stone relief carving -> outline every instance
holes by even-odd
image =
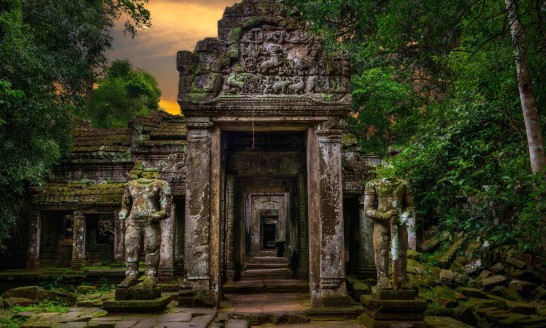
[[[242,35],[239,42],[240,54],[240,61],[228,69],[228,74],[224,76],[223,94],[262,94],[285,95],[298,95],[312,93],[333,93],[348,90],[349,79],[341,76],[344,72],[349,76],[349,64],[348,59],[342,59],[328,63],[323,56],[323,45],[316,43],[311,45],[307,44],[310,39],[306,31],[298,30],[289,32],[279,27],[271,26],[265,26],[260,28],[253,28]]]

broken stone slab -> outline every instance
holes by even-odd
[[[451,285],[453,282],[455,275],[453,271],[451,270],[442,269],[440,272],[440,280],[443,284],[447,285]]]
[[[497,286],[492,289],[489,293],[496,296],[508,299],[513,301],[517,301],[521,300],[521,296],[519,294],[513,287],[509,286],[508,287],[504,286]]]
[[[226,323],[224,327],[225,328],[248,328],[249,326],[248,322],[244,321],[246,320],[236,319],[229,319]]]
[[[502,320],[509,318],[513,314],[504,310],[495,308],[481,308],[477,310],[478,315],[484,318],[488,321],[490,322],[497,323]]]
[[[473,288],[463,287],[458,290],[462,293],[462,294],[470,298],[486,299],[487,298],[485,294],[481,289]]]
[[[487,270],[482,270],[479,276],[480,279],[484,279],[489,277],[494,275],[493,274],[491,271]]]
[[[475,308],[471,307],[466,304],[460,304],[455,310],[455,312],[461,319],[464,323],[476,327],[479,321],[479,319],[475,312]]]
[[[30,317],[28,321],[23,324],[22,327],[59,327],[66,323],[79,322],[87,323],[89,321],[94,318],[105,316],[107,312],[99,308],[72,308],[69,312],[65,313],[42,313],[36,314]]]
[[[3,300],[4,306],[8,308],[11,308],[15,306],[28,306],[36,304],[40,303],[39,302],[39,301],[27,298],[19,297],[10,297]]]
[[[18,298],[25,298],[37,301],[41,301],[45,300],[54,301],[60,300],[68,305],[73,306],[76,304],[77,300],[76,296],[69,294],[55,291],[47,290],[37,286],[27,286],[25,287],[21,287],[8,290],[3,295],[4,298],[9,298],[13,297]]]
[[[495,274],[499,274],[503,272],[504,272],[505,268],[503,264],[499,262],[500,263],[497,263],[491,267],[490,266],[489,271],[493,272]]]
[[[413,289],[409,289],[405,290],[375,290],[373,294],[371,295],[372,299],[377,300],[412,300],[416,298],[417,292]],[[362,297],[360,299],[362,302]]]
[[[546,300],[546,290],[544,287],[540,286],[534,291],[533,291],[532,295],[535,300]]]
[[[77,302],[77,306],[80,307],[101,307],[103,304],[103,300],[99,298],[95,298],[97,299],[88,299],[80,300]]]
[[[445,328],[443,327],[456,328],[471,328],[473,327],[469,325],[450,317],[428,316],[426,317],[425,318],[425,323],[430,327]]]
[[[156,313],[161,311],[165,309],[171,300],[171,296],[163,296],[159,298],[154,300],[126,300],[118,301],[114,299],[108,300],[103,302],[103,308],[109,312],[122,313]]]
[[[529,282],[515,279],[510,281],[509,286],[513,288],[518,291],[521,295],[526,296],[530,296],[534,290],[538,287],[536,284]]]
[[[457,251],[466,241],[466,238],[459,235],[455,240],[449,247],[445,252],[441,253],[434,257],[435,260],[439,263],[441,267],[449,267],[449,266],[454,258]]]
[[[116,287],[115,294],[115,299],[119,301],[124,300],[152,300],[157,299],[161,297],[161,288],[157,287],[151,288],[147,288],[137,285],[129,288]]]
[[[506,263],[507,263],[519,269],[523,269],[528,265],[525,262],[515,257],[509,256],[508,258],[507,256]]]
[[[506,306],[506,302],[501,300],[491,299],[486,299],[470,298],[467,303],[466,305],[469,307],[476,309],[487,308],[500,308],[504,309]]]
[[[499,321],[498,326],[502,328],[509,328],[520,327],[521,323],[520,322],[525,319],[529,318],[529,316],[521,314],[513,314],[508,317]]]
[[[482,279],[481,280],[480,282],[483,287],[487,290],[492,289],[497,286],[505,284],[507,281],[507,277],[502,275],[495,275],[490,277]]]
[[[510,302],[506,302],[507,308],[510,312],[527,315],[532,315],[537,313],[537,309],[536,308],[533,304],[525,302],[520,302],[508,301]]]
[[[464,301],[468,300],[468,297],[461,293],[451,289],[448,287],[439,285],[435,287],[432,291],[432,295],[434,299],[438,298],[451,299],[451,300]]]
[[[482,267],[482,263],[481,259],[472,259],[469,263],[465,264],[462,268],[463,272],[470,275],[475,273],[476,272]]]
[[[95,286],[78,286],[77,291],[78,294],[89,294],[94,293],[97,291],[97,287]]]
[[[414,259],[408,258],[407,263],[407,272],[409,273],[421,275],[425,273],[426,271],[426,267]]]

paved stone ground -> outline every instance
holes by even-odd
[[[234,294],[225,294],[225,300],[222,304],[221,312],[226,313],[269,313],[292,312],[304,312],[310,309],[310,298],[308,293],[266,293],[264,294],[250,294],[246,295]]]
[[[104,328],[224,328],[246,328],[253,327],[268,328],[279,327],[275,324],[283,324],[282,327],[291,328],[305,328],[309,327],[332,328],[340,327],[345,328],[365,327],[357,320],[334,321],[320,320],[310,321],[303,313],[310,308],[309,295],[305,293],[267,293],[263,294],[237,295],[233,294],[225,295],[226,299],[219,310],[207,308],[178,308],[176,302],[171,302],[165,311],[159,314],[108,314],[99,308],[94,307],[80,308],[73,308],[66,314],[55,313],[25,314],[29,319],[20,327],[35,328],[81,328],[85,327]],[[432,328],[462,328],[469,327],[450,318],[433,317],[428,319]]]

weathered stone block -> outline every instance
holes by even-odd
[[[486,299],[486,297],[482,290],[480,289],[475,288],[471,288],[463,287],[465,288],[460,288],[459,291],[464,295],[468,297],[483,299]]]
[[[480,283],[486,290],[494,288],[496,286],[502,285],[506,283],[507,281],[507,277],[505,276],[499,275],[495,275],[484,279],[481,279]]]
[[[533,291],[537,288],[537,285],[533,283],[525,281],[519,280],[513,280],[511,281],[510,281],[509,285],[521,294],[525,296],[527,296],[531,295]]]
[[[537,310],[535,306],[533,304],[525,302],[516,302],[508,301],[510,302],[506,302],[507,308],[510,312],[528,315],[536,314]]]
[[[119,301],[124,300],[153,300],[161,297],[161,288],[157,287],[151,288],[144,288],[139,285],[128,288],[117,287],[115,294],[115,299]]]
[[[519,269],[523,269],[525,268],[527,264],[523,261],[515,257],[508,256],[506,260],[507,263]]]
[[[143,313],[152,313],[162,311],[168,305],[171,300],[171,296],[163,296],[159,298],[152,300],[108,300],[103,303],[103,308],[109,312],[124,313],[142,312]]]

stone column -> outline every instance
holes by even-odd
[[[309,275],[309,262],[308,237],[307,198],[305,184],[305,174],[299,174],[297,178],[297,206],[299,226],[299,256],[298,279],[308,279]]]
[[[211,131],[212,123],[207,121],[192,121],[187,124],[187,176],[185,214],[186,222],[185,229],[185,256],[184,261],[186,273],[186,279],[193,289],[203,289],[210,290],[210,232],[211,157]]]
[[[359,195],[359,230],[360,235],[359,254],[359,278],[364,279],[370,278],[375,279],[377,277],[375,265],[373,242],[373,221],[365,215],[364,202],[366,195]]]
[[[307,135],[307,166],[308,220],[308,235],[313,237],[308,239],[309,245],[309,278],[311,302],[312,307],[321,307],[321,268],[320,263],[321,255],[321,240],[320,236],[321,230],[321,225],[320,206],[321,202],[320,187],[319,161],[318,160],[319,156],[317,136],[315,128],[309,128]]]
[[[176,207],[176,205],[173,201],[173,206],[171,206],[171,212],[169,218],[162,220],[160,224],[161,226],[161,234],[160,257],[160,261],[158,270],[158,274],[160,281],[167,282],[171,281],[174,277],[174,222]]]
[[[341,129],[337,129],[338,122],[334,120],[324,123],[317,131],[317,138],[319,151],[320,195],[320,236],[321,240],[320,263],[320,275],[321,307],[337,307],[347,305],[349,301],[346,291],[346,278],[345,274],[343,206],[341,161]]]
[[[119,211],[114,211],[113,215],[115,228],[114,241],[114,261],[120,263],[125,263],[125,246],[124,242],[125,228],[125,221],[119,219]]]
[[[86,240],[86,222],[85,215],[79,211],[75,211],[73,215],[73,243],[71,264],[71,268],[78,270],[82,268],[85,264]]]
[[[28,212],[29,232],[29,242],[27,254],[26,269],[35,269],[39,268],[40,264],[40,257],[41,235],[41,218],[40,211],[35,210],[31,210]]]
[[[227,281],[231,282],[234,281],[235,273],[235,227],[235,177],[232,175],[227,175],[226,178],[226,246],[225,244],[226,252],[226,271]]]
[[[213,127],[211,132],[210,153],[210,234],[209,243],[210,265],[209,269],[210,281],[210,289],[214,298],[215,306],[219,308],[222,296],[221,261],[222,254],[221,251],[221,182],[221,131],[219,127]]]

